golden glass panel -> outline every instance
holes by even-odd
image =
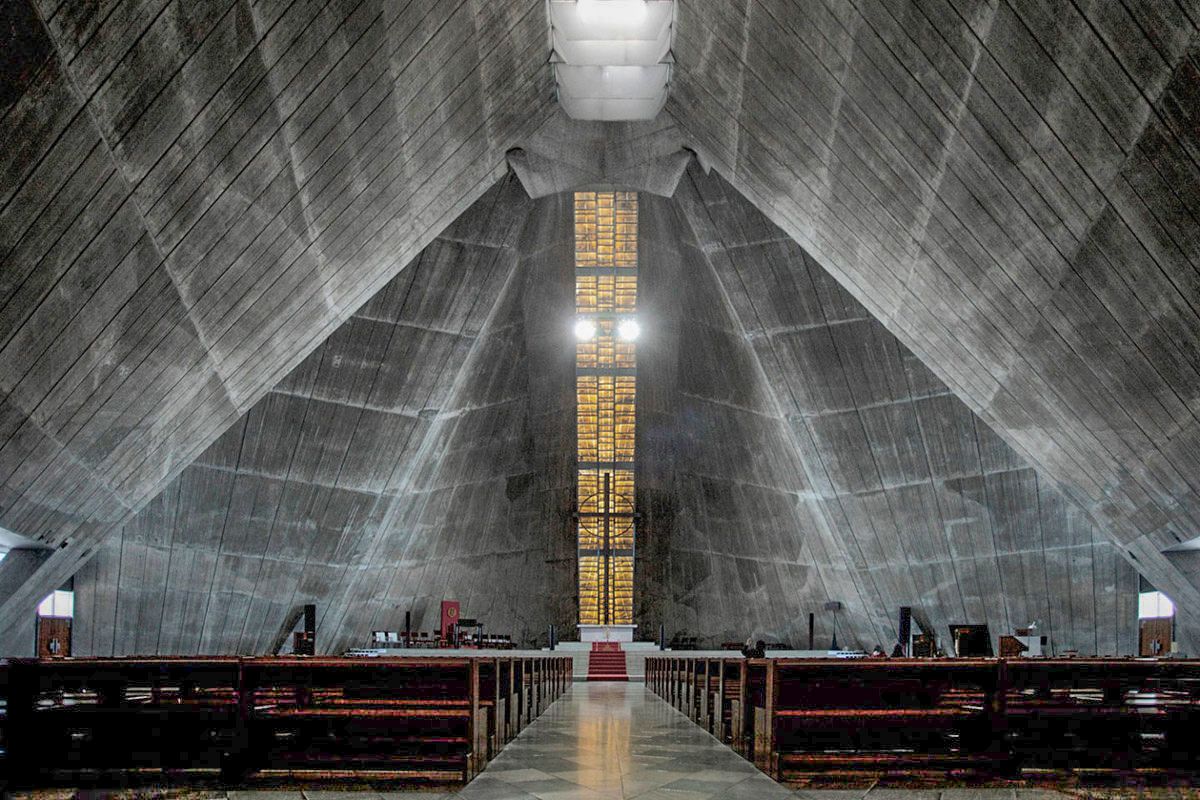
[[[637,279],[636,275],[613,275],[614,286],[613,291],[613,302],[614,310],[618,312],[636,312],[637,292]]]
[[[604,513],[604,474],[610,475],[608,513],[618,515],[630,515],[634,514],[633,497],[634,482],[632,470],[624,469],[615,470],[603,469],[581,469],[578,473],[578,481],[577,498],[580,515],[599,515]]]
[[[577,380],[577,457],[580,462],[610,463],[634,461],[636,439],[636,378],[631,375],[602,375],[578,375]]]
[[[577,267],[637,267],[637,197],[635,192],[576,192],[575,197],[575,242]]]
[[[576,343],[577,457],[580,463],[577,478],[580,623],[628,624],[632,622],[634,525],[634,472],[627,466],[634,461],[636,418],[636,355],[636,344],[620,340],[615,331],[620,315],[636,313],[637,298],[638,216],[636,192],[579,192],[575,194],[576,313],[596,316],[597,334],[592,340]],[[605,490],[606,476],[608,481],[607,505]]]
[[[578,547],[579,551],[605,551],[603,518],[593,517],[585,517],[580,519]],[[608,550],[631,550],[633,544],[634,524],[632,516],[609,516]]]
[[[630,370],[636,368],[636,343],[622,340],[614,336],[615,323],[611,320],[599,320],[597,324],[597,335],[590,340],[576,342],[576,368],[597,370],[612,369]]]
[[[576,275],[576,311],[580,314],[615,313],[632,313],[636,311],[637,295],[637,277],[635,273],[625,274],[612,273],[608,274],[591,272]]]
[[[605,560],[599,557],[582,555],[579,559],[579,578],[580,622],[584,624],[604,624],[603,601],[605,578],[604,570]],[[609,624],[631,624],[633,603],[633,558],[628,556],[615,556],[608,559],[608,596]]]
[[[599,280],[597,275],[591,274],[587,275],[576,275],[576,312],[582,314],[598,312],[598,288]]]

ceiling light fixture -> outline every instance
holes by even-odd
[[[616,121],[653,119],[666,103],[672,66],[671,49],[674,27],[675,0],[549,0],[551,48],[559,101],[568,115],[575,119]]]
[[[592,24],[622,24],[635,25],[641,23],[647,15],[646,0],[577,0],[579,18],[583,21]]]

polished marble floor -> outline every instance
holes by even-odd
[[[467,800],[510,800],[576,798],[583,800],[621,800],[628,798],[689,800],[703,798],[772,798],[792,795],[638,683],[577,683],[495,758],[477,778],[456,795]]]

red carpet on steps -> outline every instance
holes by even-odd
[[[611,642],[594,642],[589,657],[587,681],[627,681],[628,677],[626,665],[626,656],[619,643]]]

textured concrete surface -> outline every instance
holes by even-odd
[[[513,177],[496,186],[192,464],[105,546],[77,577],[77,651],[106,654],[264,652],[287,633],[304,602],[318,604],[319,647],[328,653],[365,645],[373,629],[400,629],[409,610],[416,628],[427,630],[438,625],[440,599],[462,600],[464,614],[481,617],[494,629],[531,643],[551,621],[571,623],[573,591],[571,513],[574,447],[571,342],[567,337],[571,305],[570,204],[561,198],[530,202]],[[540,311],[561,308],[559,318]]]
[[[41,593],[68,577],[110,533],[165,486],[505,172],[504,155],[553,111],[541,2],[287,2],[131,0],[99,3],[17,0],[2,4],[4,69],[0,111],[0,274],[0,525],[60,549],[16,593],[0,600],[0,620],[11,622],[27,613]]]
[[[812,517],[810,506],[800,498],[810,489],[751,347],[733,317],[714,275],[675,203],[642,196],[640,206],[639,314],[645,331],[639,341],[638,416],[638,507],[644,518],[639,526],[635,587],[635,621],[656,635],[660,623],[667,625],[667,635],[699,635],[711,646],[757,634],[774,639],[792,637],[807,621],[807,613],[841,592],[838,585],[850,583],[822,548],[821,519]],[[822,635],[828,645],[829,631],[823,624]]]
[[[674,195],[679,179],[694,155],[679,146],[684,136],[665,114],[650,123],[607,123],[572,120],[560,109],[546,120],[542,127],[508,155],[508,161],[531,197],[539,197],[560,192],[603,189],[634,190],[668,196]]]
[[[1198,649],[1188,612],[1200,606],[1200,558],[1160,552],[1200,531],[1200,309],[1197,275],[1198,3],[1111,3],[757,0],[679,3],[672,96],[661,120],[573,150],[579,135],[556,120],[543,4],[531,0],[431,2],[248,0],[12,0],[0,11],[0,501],[0,526],[54,547],[54,554],[22,576],[0,566],[0,640],[22,627],[35,602],[80,567],[232,426],[246,426],[258,403],[505,173],[507,154],[521,150],[534,195],[588,180],[645,180],[647,190],[679,175],[687,146],[794,240],[883,327],[848,318],[826,328],[861,328],[860,345],[828,335],[837,353],[881,347],[885,328],[1016,455],[994,442],[931,385],[908,388],[915,416],[945,421],[947,442],[923,445],[930,477],[908,483],[921,447],[865,462],[837,452],[913,438],[895,379],[914,359],[896,355],[836,398],[836,371],[815,401],[802,392],[804,343],[765,344],[754,331],[810,325],[760,303],[761,319],[736,311],[796,445],[811,491],[837,498],[837,512],[814,529],[850,553],[828,550],[828,568],[848,570],[864,609],[907,595],[942,613],[998,613],[993,584],[946,568],[969,548],[975,564],[1023,565],[1022,586],[1003,586],[1005,620],[1018,625],[1038,582],[1075,581],[1091,540],[1094,598],[1126,573],[1096,547],[1096,527],[1183,610],[1184,647]],[[265,606],[255,561],[231,552],[221,572],[204,564],[179,586],[209,599],[204,574]],[[955,526],[933,550],[875,525],[890,514],[896,530]],[[266,539],[292,562],[307,563],[315,511],[296,538]],[[214,643],[240,622],[239,647],[271,636],[240,620],[202,622]],[[329,606],[357,605],[376,580],[340,582],[347,595]],[[942,453],[974,428],[978,462]],[[903,552],[910,576],[894,580],[877,559]],[[432,493],[449,475],[406,459]],[[729,239],[693,222],[700,251]],[[402,580],[371,601],[427,591]],[[249,489],[249,519],[277,502]],[[720,282],[735,310],[742,301],[723,272]],[[106,581],[138,587],[123,566]],[[497,460],[490,481],[517,475]]]
[[[1200,531],[1200,428],[1195,415],[1200,396],[1200,321],[1197,285],[1197,89],[1200,85],[1198,3],[948,2],[944,0],[833,3],[761,0],[732,3],[680,0],[674,52],[677,64],[667,112],[709,164],[793,237],[977,414],[1102,527],[1152,582],[1190,610],[1200,606],[1195,576],[1159,551]]]
[[[795,244],[720,178],[692,167],[671,199],[642,195],[640,221],[639,508],[636,619],[649,637],[659,630],[699,636],[710,646],[756,634],[805,646],[807,613],[818,611],[817,642],[827,646],[836,623],[842,644],[869,647],[894,641],[896,607],[911,604],[920,623],[944,639],[949,623],[988,622],[996,635],[1039,618],[1053,649],[1108,654],[1133,652],[1138,578],[1116,549]],[[436,626],[440,599],[457,599],[492,629],[536,645],[550,622],[569,634],[574,621],[572,243],[570,194],[529,201],[513,176],[492,190],[197,460],[76,576],[78,653],[263,652],[289,630],[301,603],[316,602],[323,651],[364,645],[372,629],[397,629],[409,610],[418,629]],[[847,605],[835,618],[820,609],[828,599]]]
[[[404,610],[413,609],[414,624],[428,629],[439,625],[441,599],[459,599],[463,615],[483,619],[493,632],[506,633],[524,645],[544,643],[549,623],[569,632],[575,620],[574,505],[574,368],[571,197],[559,195],[533,202],[517,246],[517,262],[464,369],[456,393],[436,419],[429,441],[360,573],[346,587],[332,617],[333,650],[363,641],[374,628],[402,627]]]
[[[672,499],[680,510],[671,556],[706,578],[674,582],[688,591],[677,600],[688,629],[710,632],[715,641],[744,639],[756,618],[766,631],[805,647],[807,611],[818,610],[818,644],[828,645],[832,615],[820,611],[824,598],[848,605],[837,621],[843,643],[848,629],[865,648],[894,641],[898,606],[910,605],[919,624],[945,639],[950,623],[987,622],[995,635],[1039,619],[1052,649],[1107,654],[1135,652],[1137,574],[1098,528],[1002,441],[798,246],[720,178],[692,168],[678,191],[679,227],[696,238],[677,292],[662,292],[677,303],[683,326],[678,353],[679,421],[675,435],[661,449],[674,456],[681,481]],[[818,603],[795,596],[804,583],[787,561],[802,539],[822,578]],[[699,441],[686,435],[688,419],[706,419]],[[727,628],[739,611],[748,618],[745,628]],[[646,281],[650,297],[658,284],[653,270]]]

